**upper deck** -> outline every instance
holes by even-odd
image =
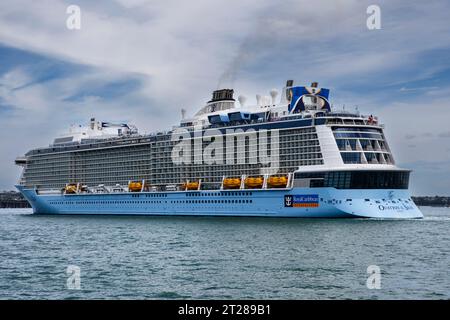
[[[370,120],[370,116],[366,116],[353,113],[332,112],[313,114],[315,115],[307,114],[303,115],[299,114],[276,117],[271,117],[241,121],[232,121],[221,123],[207,124],[200,126],[188,125],[173,128],[182,128],[193,133],[197,131],[204,131],[210,129],[226,130],[227,129],[239,129],[246,130],[250,129],[259,130],[269,130],[316,126],[322,125],[331,126],[349,126],[382,129],[383,125]],[[33,149],[26,153],[26,156],[49,153],[78,151],[96,148],[103,148],[120,147],[129,145],[144,144],[161,141],[169,140],[172,130],[168,131],[163,131],[142,135],[137,133],[121,136],[115,136],[104,138],[96,138],[94,137],[70,142],[54,144],[47,147]]]
[[[238,97],[239,106],[236,105],[232,89],[214,90],[212,99],[191,118],[185,118],[185,113],[182,109],[182,118],[179,125],[175,126],[170,130],[141,135],[136,127],[123,123],[98,122],[93,117],[86,126],[74,126],[65,134],[55,139],[54,143],[46,147],[37,148],[28,152],[25,156],[62,152],[69,152],[99,148],[107,148],[149,143],[168,140],[174,130],[182,129],[191,133],[213,129],[220,130],[223,134],[227,129],[281,130],[290,128],[326,125],[364,126],[369,127],[382,128],[374,117],[361,115],[357,113],[332,111],[328,100],[329,90],[317,87],[317,82],[312,83],[310,87],[294,86],[293,81],[289,80],[284,87],[280,98],[277,103],[278,91],[272,88],[269,96],[256,95],[256,105],[246,105],[246,98],[242,95]]]

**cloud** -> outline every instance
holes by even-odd
[[[447,132],[443,132],[439,133],[439,137],[442,138],[449,138],[450,136],[450,131],[445,131]]]
[[[6,91],[10,91],[19,89],[24,86],[30,83],[31,79],[32,79],[29,74],[25,72],[22,68],[17,68],[1,75],[0,80],[0,86]]]
[[[309,80],[318,78],[332,81],[357,74],[367,79],[373,74],[417,62],[419,52],[445,46],[450,42],[439,36],[448,33],[444,2],[440,2],[408,8],[400,1],[381,2],[384,27],[379,31],[368,31],[365,25],[367,2],[355,1],[318,1],[312,6],[308,1],[288,1],[276,5],[269,1],[231,1],[226,4],[203,0],[192,2],[167,1],[160,3],[140,1],[93,4],[87,1],[79,2],[82,12],[82,29],[78,31],[66,30],[65,25],[67,3],[62,1],[19,2],[3,2],[0,15],[0,39],[5,44],[59,57],[73,62],[115,69],[124,72],[142,73],[156,80],[146,89],[155,95],[167,97],[169,92],[181,98],[196,96],[193,101],[201,97],[192,93],[193,89],[215,88],[219,79],[232,84],[243,72],[257,70],[255,77],[261,78],[277,69],[281,73],[304,78]],[[433,24],[429,23],[427,13],[433,16]],[[422,10],[423,15],[417,15],[416,10]],[[422,22],[427,22],[427,28],[422,28]],[[190,84],[189,90],[186,85],[187,80]],[[278,75],[284,79],[288,75]]]
[[[411,88],[401,87],[399,91],[402,92],[406,92],[423,91],[427,91],[439,89],[439,87],[435,86],[431,86],[427,87],[423,87]]]
[[[427,101],[420,100],[407,103],[399,103],[395,102],[389,104],[379,112],[380,120],[386,126],[385,130],[388,140],[392,146],[397,159],[404,163],[414,161],[436,161],[436,159],[446,160],[450,160],[450,158],[442,147],[447,142],[443,138],[432,133],[437,128],[446,128],[447,124],[447,120],[450,115],[447,107],[450,103],[450,96],[444,99],[426,100]],[[420,150],[419,154],[416,150],[409,150],[403,147],[413,143]],[[423,109],[432,110],[434,112],[427,112]]]
[[[433,161],[424,161],[408,162],[404,165],[413,170],[410,177],[410,181],[411,191],[413,195],[437,195],[448,196],[448,179],[442,178],[450,176],[450,161],[444,161],[437,160]]]

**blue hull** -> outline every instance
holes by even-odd
[[[75,194],[71,195],[53,194],[39,194],[33,189],[27,189],[21,186],[16,187],[32,205],[34,214],[38,214],[137,215],[178,215],[201,216],[242,216],[275,217],[334,218],[353,218],[357,217],[402,219],[407,218],[422,218],[423,215],[411,199],[408,190],[382,190],[378,189],[362,190],[341,190],[333,188],[297,188],[278,190],[244,190],[164,192],[122,193],[96,194]]]

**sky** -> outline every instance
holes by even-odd
[[[272,88],[282,89],[287,79],[294,79],[296,84],[309,84],[314,81],[331,90],[330,98],[334,107],[377,115],[386,128],[385,132],[398,166],[412,169],[411,190],[414,195],[450,195],[450,18],[450,4],[447,0],[415,2],[403,0],[377,1],[352,0],[306,1],[229,0],[225,1],[203,0],[188,1],[118,0],[81,1],[43,0],[2,0],[0,4],[0,126],[4,136],[0,141],[0,190],[12,190],[20,175],[20,169],[14,165],[14,159],[34,147],[46,146],[72,124],[85,124],[92,117],[106,121],[126,121],[134,124],[143,132],[167,129],[180,122],[182,108],[192,115],[209,99],[212,91],[218,88],[234,88],[236,95],[244,94],[251,104],[256,94],[267,95]],[[367,7],[374,4],[378,5],[381,13],[381,29],[371,30],[367,26]],[[66,22],[70,15],[66,11],[69,5],[78,5],[81,11],[80,29],[67,29]]]

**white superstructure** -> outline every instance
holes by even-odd
[[[55,145],[70,143],[75,142],[81,142],[82,140],[93,139],[106,139],[118,137],[127,136],[134,134],[137,134],[137,128],[124,123],[115,123],[96,121],[95,117],[91,119],[88,125],[77,125],[79,126],[72,125],[68,132],[56,138],[53,143]]]

